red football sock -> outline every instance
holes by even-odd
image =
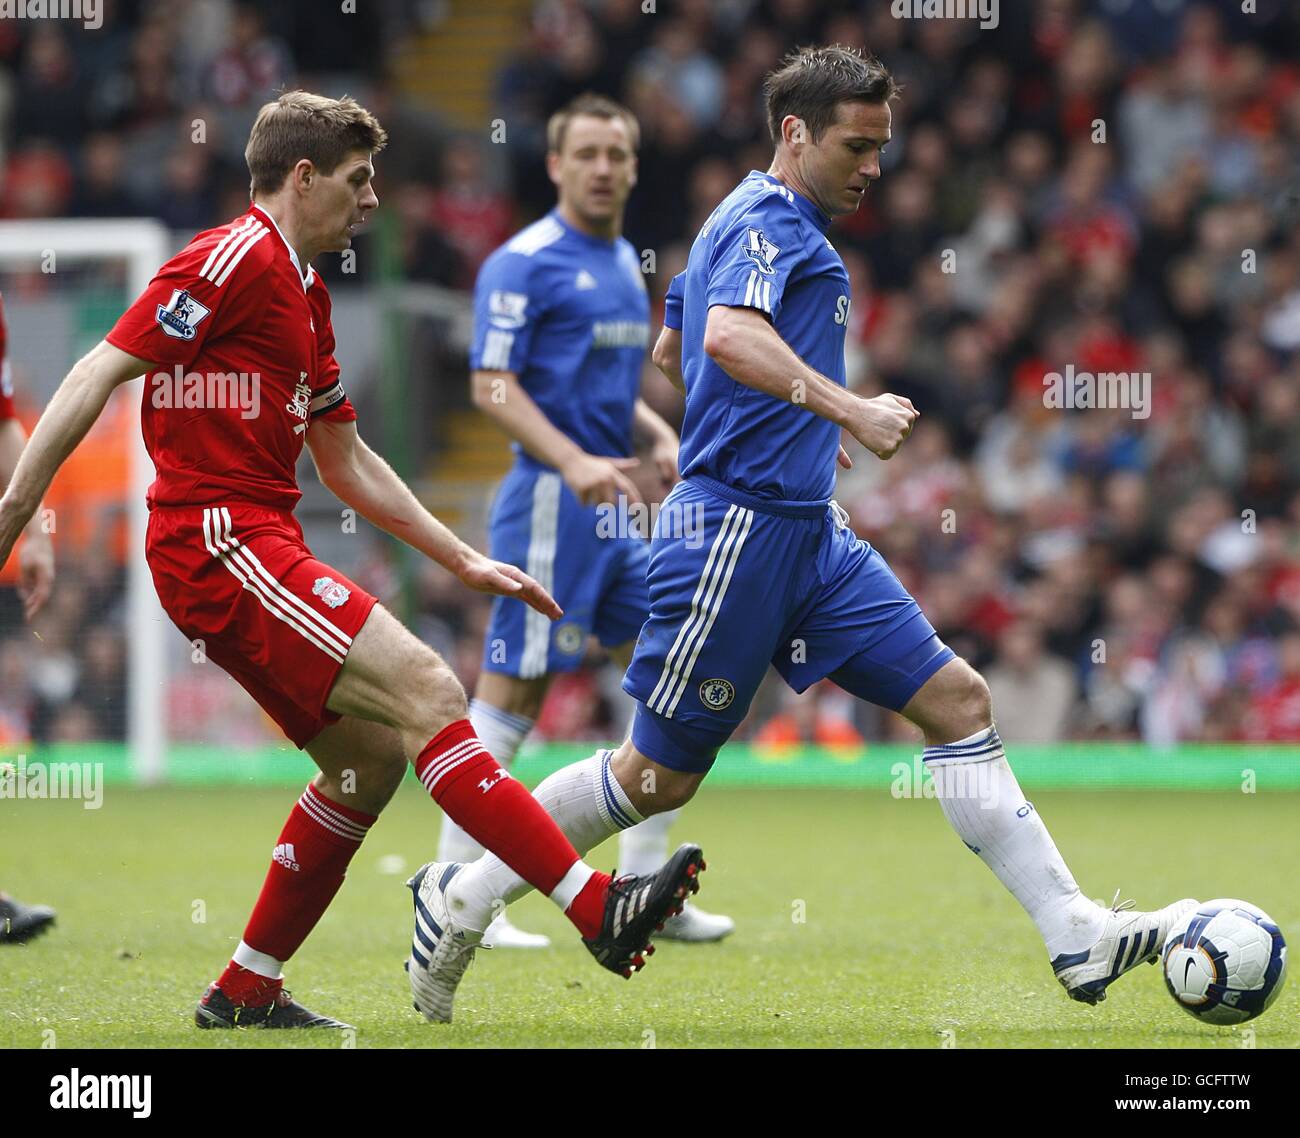
[[[481,845],[488,849],[543,894],[549,896],[579,858],[575,849],[538,801],[485,750],[467,718],[448,725],[423,749],[414,766],[419,779],[445,813]]]
[[[602,928],[607,890],[612,878],[605,873],[595,872],[578,893],[565,912],[584,938],[591,939],[597,936]]]
[[[217,986],[235,1005],[254,1006],[261,1006],[272,1003],[283,985],[282,979],[271,979],[242,967],[231,960],[217,982]]]
[[[282,962],[288,961],[313,929],[342,884],[349,863],[376,817],[332,801],[309,784],[293,809],[279,837],[263,887],[243,935],[244,946]],[[254,987],[256,982],[247,978],[258,975],[232,962],[218,984],[233,1001],[236,995],[226,985],[227,979],[241,993]],[[255,993],[264,1003],[275,995],[275,987]]]

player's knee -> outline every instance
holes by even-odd
[[[643,818],[680,808],[692,798],[701,780],[698,776],[665,768],[640,754],[629,738],[611,757],[611,770],[633,806]]]
[[[988,687],[982,676],[963,660],[959,658],[948,663],[930,679],[904,711],[905,715],[920,727],[931,741],[949,742],[970,736],[989,726],[992,720],[991,699]]]
[[[629,797],[640,814],[645,818],[677,809],[685,805],[693,796],[699,781],[689,775],[671,771],[655,766],[648,766],[637,773]]]
[[[976,733],[989,726],[992,721],[992,709],[990,689],[981,674],[972,667],[964,665],[958,694],[954,701],[954,709],[960,721],[954,726],[963,738]]]
[[[412,677],[413,695],[412,717],[418,720],[421,728],[435,734],[451,723],[469,717],[468,701],[463,686],[448,666],[431,652],[430,658],[421,661]]]
[[[399,745],[392,748],[385,748],[358,755],[354,765],[328,778],[324,790],[328,797],[335,797],[345,804],[376,815],[384,809],[398,789],[405,774],[406,759]]]
[[[692,799],[699,785],[699,780],[687,777],[668,779],[666,784],[660,787],[658,793],[652,796],[654,800],[654,809],[642,812],[647,816],[678,809],[685,805]]]

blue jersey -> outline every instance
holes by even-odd
[[[831,220],[812,203],[766,173],[752,171],[710,216],[692,245],[682,291],[682,368],[687,400],[679,453],[683,477],[703,476],[759,499],[802,502],[827,501],[833,491],[839,428],[788,399],[779,399],[736,382],[703,351],[708,308],[713,305],[753,307],[769,316],[778,334],[809,367],[843,386],[845,382],[844,344],[850,299],[849,279],[842,261],[824,233]],[[676,315],[670,287],[670,316]]]
[[[682,329],[683,311],[683,294],[685,279],[685,271],[676,275],[671,281],[665,297],[664,315],[663,322],[666,328],[679,331]]]
[[[589,454],[624,457],[631,454],[634,410],[649,336],[649,301],[637,254],[627,239],[603,240],[575,230],[555,211],[524,229],[485,260],[476,281],[474,334],[470,357],[472,369],[513,372],[550,422]]]

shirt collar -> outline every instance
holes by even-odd
[[[824,233],[831,223],[832,219],[810,200],[769,173],[751,169],[750,178],[756,178],[769,185],[778,186],[785,192],[792,195],[793,201],[797,208]]]
[[[311,286],[315,278],[314,270],[309,263],[305,275],[298,257],[295,251],[285,238],[283,233],[275,220],[265,208],[258,203],[251,203],[251,209],[257,210],[259,214],[269,222],[280,239],[292,262],[305,291]]]
[[[606,239],[585,232],[575,227],[564,218],[557,205],[550,210],[550,215],[563,227],[566,232],[587,242],[606,249],[613,248],[617,243],[617,238]]]

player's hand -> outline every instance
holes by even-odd
[[[635,483],[623,472],[639,465],[639,460],[632,458],[611,458],[584,454],[568,463],[561,473],[566,484],[582,504],[588,506],[606,502],[615,503],[621,494],[633,503],[644,504]]]
[[[563,616],[563,611],[542,585],[516,566],[493,560],[475,551],[471,551],[456,573],[459,579],[470,588],[477,591],[516,598],[553,620]]]
[[[678,467],[679,443],[675,435],[666,435],[657,439],[651,448],[650,457],[665,491],[671,489],[679,479]]]
[[[870,399],[858,399],[853,415],[844,426],[858,442],[882,459],[888,459],[896,453],[909,435],[919,414],[908,399],[887,393]]]
[[[841,444],[838,449],[837,464],[841,467],[847,470],[853,469],[853,461],[845,447]]]
[[[45,604],[51,593],[55,575],[55,566],[53,548],[48,534],[41,533],[36,535],[29,534],[19,555],[20,581],[17,589],[23,602],[25,619],[31,620]]]

